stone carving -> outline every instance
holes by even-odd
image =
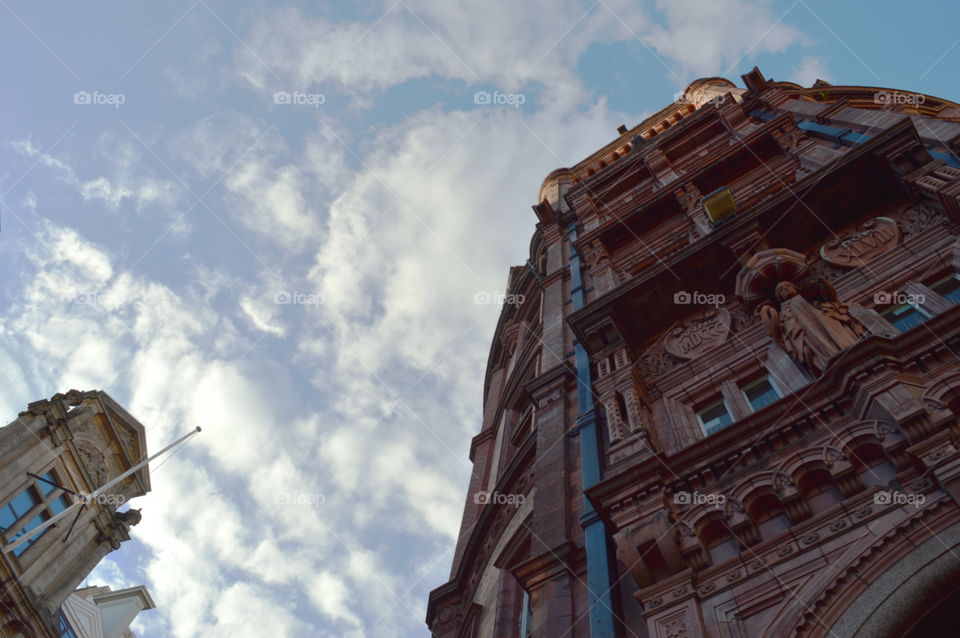
[[[94,488],[98,488],[107,482],[109,473],[107,468],[105,456],[90,442],[83,440],[76,440],[75,443],[80,462],[86,469],[94,485]]]
[[[946,218],[942,211],[926,203],[922,203],[911,206],[903,213],[900,220],[900,227],[904,238],[909,238],[935,225],[941,225],[946,222]]]
[[[829,530],[834,532],[846,528],[848,524],[845,519],[838,519],[829,525]]]
[[[646,377],[656,377],[664,375],[686,361],[665,351],[662,341],[656,343],[645,353],[639,357],[637,364],[638,370]]]
[[[793,552],[793,546],[789,544],[782,546],[776,551],[777,556],[781,558],[787,556]]]
[[[688,632],[683,617],[668,621],[662,625],[664,638],[688,638]]]
[[[896,221],[887,217],[876,217],[865,222],[854,232],[827,242],[820,248],[820,254],[822,258],[834,264],[854,268],[864,265],[874,258],[894,248],[900,242],[900,231]]]
[[[128,509],[130,510],[115,513],[115,517],[117,521],[127,526],[128,528],[136,525],[140,523],[142,519],[141,510],[139,509]]]
[[[807,272],[809,275],[835,281],[851,271],[847,268],[834,264],[824,259],[819,259],[808,267]]]
[[[805,365],[816,375],[821,374],[833,356],[856,343],[867,330],[862,323],[852,316],[847,305],[838,301],[835,290],[824,280],[820,279],[809,283],[804,288],[806,295],[801,295],[796,285],[786,280],[776,286],[775,292],[779,305],[779,310],[768,302],[760,306],[758,311],[766,329],[782,348],[796,360]]]
[[[704,352],[724,342],[729,334],[731,315],[725,308],[710,308],[703,312],[678,322],[668,332],[664,342],[664,349],[675,356],[684,359],[692,359],[698,357]]]

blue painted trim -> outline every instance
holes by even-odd
[[[960,168],[960,159],[955,155],[951,153],[947,153],[928,149],[929,154],[936,158],[945,162],[950,166]]]
[[[581,524],[584,530],[587,564],[588,603],[590,610],[590,638],[616,638],[617,632],[614,616],[612,594],[613,584],[610,545],[604,522],[599,517],[590,501],[584,492]],[[578,393],[578,409],[577,430],[579,435],[582,485],[585,490],[601,481],[600,441],[596,414],[592,391],[592,379],[589,357],[582,344],[574,343]],[[570,241],[571,303],[575,312],[586,304],[580,258],[573,245],[578,233],[575,222],[568,225],[568,237]]]

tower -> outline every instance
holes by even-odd
[[[883,88],[775,82],[753,68],[740,89],[724,78],[697,79],[676,100],[577,164],[547,175],[534,208],[538,221],[527,265],[510,269],[507,299],[494,335],[483,393],[483,423],[469,450],[474,467],[449,581],[431,592],[426,621],[435,638],[782,636],[919,636],[946,619],[956,624],[960,584],[960,428],[960,105],[933,96]]]

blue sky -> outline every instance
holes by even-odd
[[[699,76],[724,75],[736,81],[755,64],[775,79],[886,86],[958,99],[956,67],[960,61],[956,3],[853,2],[732,0],[471,2],[420,1],[323,3],[223,0],[69,3],[0,0],[0,247],[0,407],[10,420],[30,401],[71,389],[105,389],[144,423],[154,451],[198,423],[205,431],[153,472],[153,492],[134,503],[145,515],[132,540],[100,566],[90,583],[147,584],[160,608],[142,615],[136,627],[141,637],[422,636],[427,592],[447,579],[470,471],[468,441],[479,430],[483,367],[499,308],[474,302],[475,294],[502,292],[509,266],[526,261],[537,189],[549,170],[573,163],[613,138],[618,124],[634,125]],[[503,104],[475,104],[477,91],[498,95]]]

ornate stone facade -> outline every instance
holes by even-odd
[[[16,496],[35,504],[0,536],[5,547],[27,519],[48,517],[80,496],[91,493],[146,458],[145,429],[107,394],[101,391],[73,391],[33,403],[13,422],[0,429],[0,506],[6,507]],[[130,538],[130,530],[142,517],[138,510],[117,511],[118,504],[150,491],[148,470],[143,468],[79,510],[52,525],[23,550],[4,553],[0,566],[0,635],[16,638],[55,638],[61,635],[56,626],[62,604],[107,554],[117,549]],[[36,477],[53,476],[56,487]],[[4,524],[9,524],[5,513]]]
[[[934,636],[933,625],[960,619],[960,387],[960,105],[930,96],[905,104],[877,104],[877,88],[772,82],[755,69],[743,77],[746,90],[718,77],[698,80],[679,99],[573,167],[552,172],[541,187],[529,267],[511,270],[510,292],[524,295],[524,306],[503,309],[485,379],[483,427],[470,448],[474,469],[449,582],[432,592],[426,621],[435,638],[609,638]],[[701,200],[725,188],[731,191],[737,210],[712,223]],[[522,505],[476,501],[478,492],[523,496]],[[522,324],[523,346],[506,346]]]

